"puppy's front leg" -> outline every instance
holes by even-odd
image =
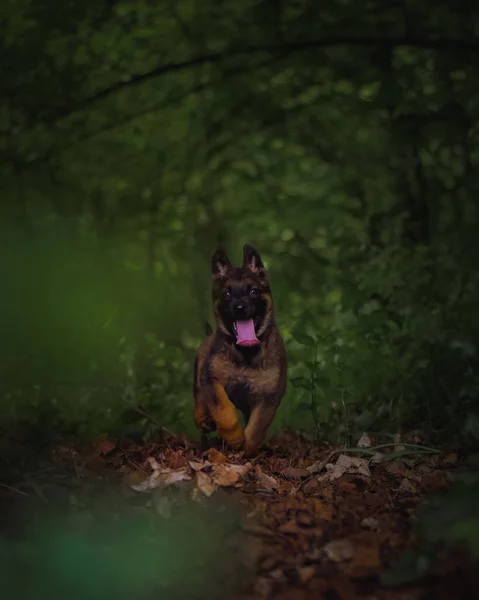
[[[244,432],[245,441],[244,444],[244,453],[246,457],[250,457],[258,451],[265,439],[269,427],[274,418],[278,405],[274,400],[268,398],[267,400],[263,400],[252,409],[251,416]]]
[[[218,433],[223,440],[232,447],[237,448],[243,444],[244,438],[244,433],[239,421],[238,413],[234,405],[229,398],[222,384],[216,380],[213,384],[213,391],[214,391],[211,408],[211,414],[217,426]]]

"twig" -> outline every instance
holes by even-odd
[[[130,401],[125,395],[121,395],[122,400],[126,402],[130,407],[133,410],[145,418],[164,432],[170,435],[175,435],[174,433],[160,424],[153,416],[143,409],[139,407]]]
[[[29,494],[18,489],[10,486],[6,484],[2,483],[0,483],[0,487],[1,486],[9,490],[24,496],[28,496]]]
[[[33,489],[43,502],[48,506],[48,502],[42,490],[38,484],[34,481],[32,480],[28,480],[28,483]]]
[[[80,476],[79,471],[73,450],[70,450],[72,459],[74,466],[77,478],[80,479]]]
[[[267,528],[259,525],[247,525],[242,525],[242,530],[246,533],[254,536],[265,537],[270,537],[275,535],[275,533]]]
[[[348,452],[356,452],[365,451],[366,453],[370,452],[374,452],[379,449],[399,445],[395,442],[390,443],[386,443],[366,448],[360,448],[354,447],[350,448],[346,447],[341,450],[343,451]],[[401,442],[400,445],[406,447],[412,448],[418,450],[418,453],[441,453],[441,450],[434,448],[426,446],[414,444],[410,444]]]

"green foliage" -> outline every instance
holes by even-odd
[[[458,475],[458,480],[448,493],[434,495],[420,510],[415,528],[415,532],[419,539],[419,543],[416,548],[405,552],[382,578],[384,584],[393,586],[411,583],[420,579],[428,573],[440,548],[450,549],[459,544],[464,545],[468,550],[471,558],[476,564],[479,560],[479,477],[477,470],[464,472]],[[476,465],[470,463],[469,467],[477,468],[477,455],[475,455]]]
[[[106,511],[95,515],[84,512],[65,517],[47,518],[43,515],[36,523],[31,523],[22,540],[12,541],[0,537],[0,577],[4,596],[12,600],[33,597],[40,599],[83,598],[145,598],[160,594],[172,599],[214,597],[235,589],[244,573],[228,541],[238,528],[230,512],[227,519],[213,510],[192,506],[178,509],[170,519],[163,519],[145,510],[143,515],[117,514],[113,517]],[[223,548],[222,560],[218,562],[218,546]]]
[[[124,396],[151,412],[161,423],[192,432],[191,386],[193,353],[209,315],[209,263],[212,250],[221,241],[238,261],[243,242],[257,244],[270,271],[279,324],[288,346],[291,385],[274,425],[295,425],[318,437],[347,438],[365,429],[423,427],[434,437],[459,437],[471,445],[479,443],[477,353],[479,347],[477,201],[477,67],[474,55],[479,43],[471,34],[479,9],[433,3],[404,6],[404,15],[380,2],[340,2],[325,8],[309,0],[282,7],[280,12],[256,1],[203,3],[85,2],[65,14],[56,0],[38,4],[26,0],[0,8],[0,64],[3,82],[0,116],[0,264],[5,291],[0,302],[3,382],[0,416],[5,427],[21,419],[34,420],[40,411],[53,428],[77,424],[84,435],[118,427],[126,420]],[[404,35],[404,22],[414,23],[414,36]]]

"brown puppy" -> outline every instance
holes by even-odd
[[[260,448],[286,389],[287,375],[287,361],[284,343],[276,326],[272,297],[267,275],[259,254],[250,244],[243,247],[243,267],[233,268],[223,249],[218,249],[212,257],[213,301],[216,324],[216,330],[204,340],[197,352],[194,370],[195,424],[204,433],[217,430],[221,438],[234,448],[244,447],[245,455],[250,456]],[[240,409],[244,416],[246,425],[244,432],[240,424],[236,408]]]

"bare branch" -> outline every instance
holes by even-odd
[[[82,106],[76,107],[72,110],[68,109],[62,113],[55,116],[55,120],[59,120],[83,109],[92,104],[107,98],[124,89],[139,85],[152,79],[172,73],[190,69],[201,65],[218,63],[228,59],[236,58],[266,53],[290,55],[297,52],[346,46],[361,48],[391,48],[406,47],[449,52],[457,51],[471,53],[479,53],[479,38],[462,39],[458,38],[426,38],[422,39],[411,37],[361,37],[340,36],[301,42],[291,42],[283,44],[265,45],[258,45],[199,56],[180,62],[174,62],[161,65],[145,73],[134,74],[100,91],[84,100]]]

